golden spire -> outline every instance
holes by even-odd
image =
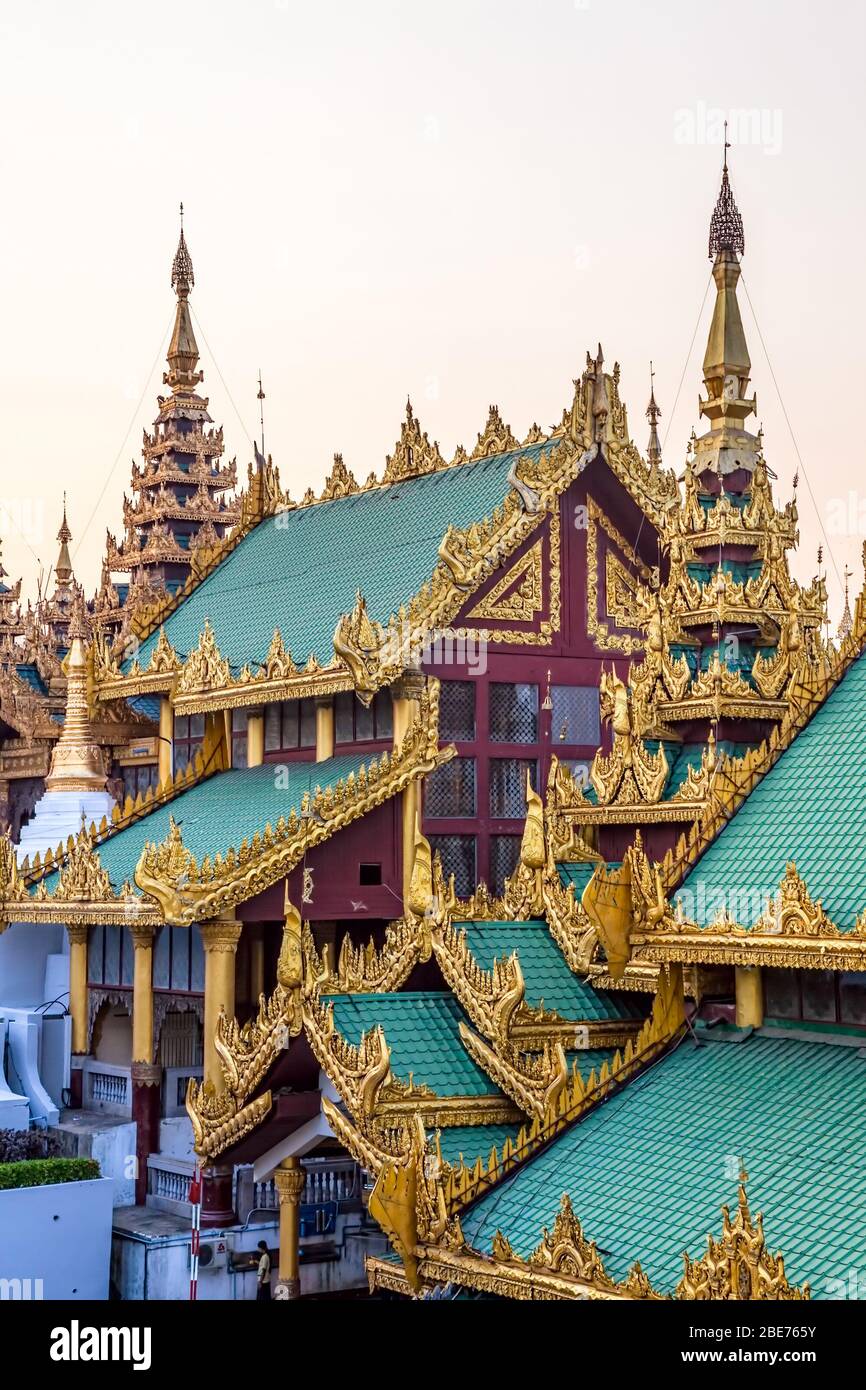
[[[60,549],[55,567],[55,573],[59,585],[65,588],[70,582],[73,572],[68,546],[69,542],[73,537],[67,521],[66,508],[66,492],[63,496],[63,512],[62,523],[57,535],[57,539],[60,543]]]
[[[88,666],[85,639],[86,632],[83,595],[79,589],[75,595],[69,629],[70,649],[66,660],[67,684],[66,710],[62,733],[52,752],[50,772],[45,782],[48,791],[105,791],[106,781],[101,750],[95,741],[90,723],[87,695]]]
[[[728,141],[726,123],[722,183],[710,223],[709,252],[714,261],[712,274],[716,287],[716,299],[703,362],[703,375],[707,398],[699,400],[699,413],[711,422],[711,431],[696,442],[698,473],[712,469],[723,475],[742,469],[752,472],[759,452],[758,440],[744,429],[743,421],[756,410],[756,398],[747,396],[751,367],[737,296],[737,287],[740,277],[739,255],[744,253],[743,222],[731,191],[727,162]]]
[[[849,593],[849,580],[852,576],[852,572],[846,567],[844,573],[844,608],[837,634],[839,639],[843,641],[849,636],[853,629],[853,621],[850,608]]]
[[[647,447],[647,459],[651,466],[658,469],[661,465],[662,454],[657,427],[661,415],[661,411],[656,402],[654,394],[654,372],[652,360],[650,363],[651,393],[646,415],[651,430]]]
[[[193,330],[188,300],[189,293],[194,284],[193,266],[183,230],[183,203],[180,207],[181,226],[179,241],[172,265],[171,284],[176,293],[178,300],[174,327],[167,355],[170,371],[163,376],[164,383],[172,387],[173,391],[191,392],[203,378],[203,373],[196,370],[199,358],[199,352]]]

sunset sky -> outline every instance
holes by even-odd
[[[1,345],[3,564],[34,595],[38,568],[52,565],[65,487],[77,577],[94,590],[108,527],[121,534],[123,492],[155,411],[174,299],[169,282],[182,198],[196,279],[192,302],[211,410],[244,474],[257,428],[256,375],[261,367],[266,394],[266,443],[294,497],[321,481],[336,450],[361,481],[394,447],[408,392],[424,426],[449,458],[459,441],[471,448],[493,401],[517,434],[558,421],[590,347],[620,362],[632,433],[643,450],[650,358],[654,359],[666,463],[681,469],[696,407],[712,294],[688,355],[709,276],[707,229],[721,174],[720,115],[732,112],[731,180],[746,226],[744,277],[784,405],[783,410],[745,292],[740,295],[776,499],[787,500],[801,451],[799,577],[811,577],[824,526],[834,629],[846,563],[859,590],[866,525],[866,451],[862,427],[866,106],[862,76],[866,7],[852,0],[696,4],[694,0],[402,0],[248,0],[138,4],[0,3],[4,294]]]

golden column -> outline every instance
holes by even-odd
[[[235,1013],[235,973],[237,948],[243,925],[232,915],[200,925],[205,957],[204,1008],[204,1083],[211,1082],[216,1092],[224,1090],[224,1079],[214,1041],[220,1012],[224,1011],[227,1018],[232,1019]],[[232,1208],[232,1165],[217,1162],[208,1165],[204,1171],[201,1220],[203,1228],[231,1225],[236,1218]]]
[[[160,784],[171,779],[173,770],[173,738],[174,726],[173,711],[170,699],[167,695],[163,695],[160,699],[158,753],[158,779]]]
[[[248,711],[247,724],[247,765],[252,768],[263,765],[264,759],[264,711],[261,706]]]
[[[205,954],[204,1012],[204,1082],[211,1081],[217,1091],[223,1090],[223,1076],[214,1042],[218,1019],[222,1009],[230,1020],[235,1014],[235,969],[237,948],[243,926],[233,916],[204,923],[200,928]]]
[[[153,1060],[153,997],[152,974],[153,946],[156,928],[149,924],[132,924],[129,929],[134,948],[132,1054],[133,1063],[151,1064]]]
[[[762,1027],[764,1019],[763,984],[761,968],[757,966],[736,966],[735,971],[735,1022],[738,1027]]]
[[[89,929],[86,925],[76,924],[66,926],[70,947],[70,968],[69,1009],[72,1021],[72,1032],[71,1049],[74,1054],[86,1055],[88,1051],[88,998],[87,994],[88,940]]]
[[[316,697],[315,705],[316,713],[316,762],[322,762],[334,756],[335,740],[335,714],[333,697],[329,696]]]
[[[291,1157],[282,1161],[274,1175],[279,1201],[279,1277],[276,1292],[277,1299],[294,1300],[300,1298],[299,1255],[299,1207],[305,1184],[305,1177],[299,1157]]]
[[[425,682],[421,671],[412,671],[404,674],[392,687],[393,715],[393,746],[395,751],[399,749],[407,733],[417,721]],[[402,875],[404,908],[408,901],[414,858],[416,817],[421,820],[421,807],[420,784],[416,781],[405,788],[402,794]]]

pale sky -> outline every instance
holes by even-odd
[[[866,517],[862,423],[864,150],[866,8],[857,0],[761,0],[723,5],[707,0],[373,0],[114,3],[0,0],[0,166],[4,195],[0,239],[5,285],[0,346],[3,562],[33,592],[38,567],[54,562],[63,488],[68,490],[76,572],[90,593],[97,583],[107,526],[121,534],[122,494],[155,409],[174,298],[168,284],[182,198],[197,281],[192,298],[212,412],[244,474],[257,424],[256,375],[261,367],[266,393],[266,442],[294,496],[321,482],[337,450],[360,479],[381,468],[397,437],[407,395],[448,458],[459,441],[471,448],[494,400],[517,435],[558,420],[590,346],[619,361],[633,437],[644,448],[649,358],[654,358],[666,462],[681,469],[695,412],[712,296],[708,298],[676,407],[674,403],[709,273],[706,232],[720,177],[720,113],[733,112],[731,178],[747,231],[743,271],[818,510],[801,471],[799,576],[811,577],[823,521],[838,572],[850,564],[858,591]],[[744,292],[740,293],[767,453],[781,501],[789,496],[797,456]],[[829,576],[834,627],[841,604],[832,561]]]

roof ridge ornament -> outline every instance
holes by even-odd
[[[727,138],[727,120],[725,124],[724,157],[721,187],[711,219],[709,235],[709,258],[713,259],[723,251],[744,254],[744,231],[742,217],[737,206],[730,186],[726,152],[731,148]]]

